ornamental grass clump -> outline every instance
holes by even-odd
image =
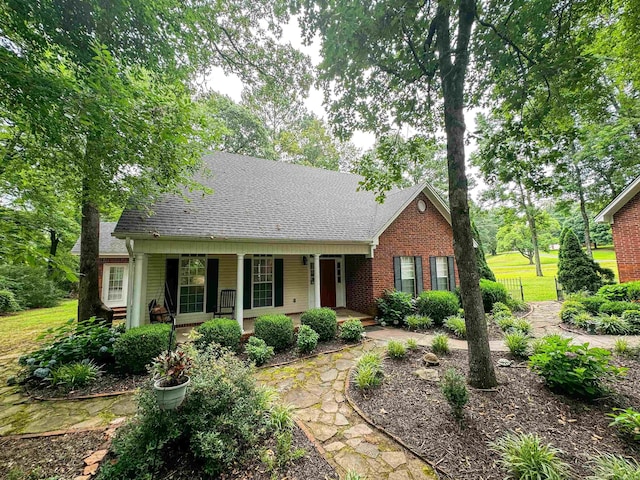
[[[408,338],[406,342],[406,346],[408,350],[413,351],[418,350],[419,347],[416,339],[412,338]]]
[[[462,419],[463,415],[463,410],[468,402],[469,398],[468,392],[466,386],[466,380],[464,376],[456,371],[454,368],[450,368],[445,371],[440,384],[440,389],[450,406],[453,414],[456,419]]]
[[[630,328],[628,322],[624,318],[613,315],[600,315],[595,319],[594,324],[595,332],[599,334],[616,335],[624,335],[630,333]]]
[[[419,315],[410,315],[406,317],[406,325],[409,330],[414,330],[416,331],[428,329],[433,327],[434,323],[431,318]]]
[[[51,384],[57,386],[62,386],[67,390],[71,390],[88,385],[97,379],[101,373],[101,369],[93,360],[84,360],[84,361],[67,364],[61,366],[51,371]]]
[[[531,333],[533,326],[530,321],[526,320],[528,319],[516,318],[513,324],[513,329],[521,332],[525,335],[529,335]]]
[[[455,337],[462,339],[466,339],[466,326],[465,319],[461,317],[456,315],[457,316],[451,316],[445,319],[443,326],[452,333]]]
[[[317,347],[319,336],[319,334],[313,330],[310,326],[306,325],[301,325],[299,328],[297,338],[297,348],[300,353],[304,354],[311,353]]]
[[[379,353],[373,352],[367,352],[357,361],[355,369],[355,382],[357,387],[362,390],[366,390],[380,385],[383,377],[382,362],[382,358]]]
[[[640,480],[640,464],[635,460],[630,458],[628,459],[617,455],[605,454],[591,460],[593,475],[586,478],[588,480]]]
[[[449,339],[447,335],[442,333],[438,333],[433,337],[431,347],[432,351],[437,354],[445,354],[449,353],[450,349],[449,344]]]
[[[522,480],[561,480],[569,478],[570,471],[568,464],[560,458],[562,451],[549,444],[544,444],[538,434],[523,434],[509,433],[496,441],[490,444],[491,449],[497,452],[501,457],[498,463],[508,471],[510,478]]]
[[[524,358],[528,356],[529,348],[529,340],[528,336],[521,331],[515,330],[505,334],[504,341],[511,354],[519,358]]]
[[[407,352],[405,345],[398,341],[394,340],[390,340],[387,345],[387,355],[392,358],[396,359],[400,359],[405,357]]]
[[[561,308],[560,315],[561,320],[565,323],[572,323],[574,317],[579,314],[586,312],[585,307],[580,302],[573,300],[568,300],[563,303]]]

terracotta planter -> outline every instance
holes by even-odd
[[[187,381],[181,384],[175,386],[165,387],[160,386],[161,379],[154,383],[154,389],[156,393],[156,396],[159,407],[163,410],[167,410],[174,409],[181,405],[185,397],[187,387],[190,383],[189,377],[187,377]]]

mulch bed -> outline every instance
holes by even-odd
[[[450,331],[443,327],[430,328],[430,329],[414,331],[412,330],[407,330],[411,333],[433,335],[440,333],[446,334],[449,338],[454,339],[459,339]],[[487,323],[488,332],[488,336],[489,340],[501,340],[505,337],[502,331],[492,320]]]
[[[69,392],[61,386],[52,386],[47,382],[41,382],[29,381],[23,385],[26,394],[33,397],[46,399],[57,398],[66,398],[71,399],[84,396],[135,390],[149,380],[150,375],[125,375],[108,372],[102,374],[92,383],[84,387]]]
[[[93,451],[101,447],[105,440],[104,434],[101,430],[97,432],[84,432],[51,437],[32,438],[26,439],[0,438],[0,478],[33,479],[43,479],[53,477],[63,479],[72,479],[82,474],[85,465],[83,459]]]
[[[351,383],[349,392],[350,396],[370,419],[401,439],[416,451],[421,453],[454,478],[486,480],[504,478],[506,473],[496,462],[500,457],[488,448],[488,442],[496,440],[509,431],[539,434],[543,439],[564,451],[562,458],[570,464],[575,478],[585,478],[591,473],[587,464],[590,457],[605,453],[618,454],[638,458],[639,451],[617,435],[606,415],[614,407],[633,407],[637,409],[640,405],[640,371],[637,361],[626,359],[616,361],[630,368],[627,377],[614,383],[617,394],[589,403],[554,394],[545,387],[541,379],[527,368],[496,368],[500,384],[495,392],[470,389],[470,398],[462,425],[454,419],[447,403],[435,382],[419,380],[412,372],[424,366],[421,357],[423,352],[418,352],[401,361],[384,359],[385,379],[382,386],[364,395]],[[450,366],[468,374],[467,351],[456,351],[441,358],[441,364],[436,368],[441,376]],[[494,361],[507,355],[493,354]]]

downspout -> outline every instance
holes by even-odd
[[[128,253],[129,259],[128,269],[127,298],[126,326],[127,331],[131,326],[131,322],[130,318],[132,311],[133,305],[133,279],[134,275],[135,261],[130,237],[126,237],[125,241],[125,245]]]

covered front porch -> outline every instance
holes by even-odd
[[[134,245],[129,268],[133,273],[129,293],[127,327],[133,327],[151,322],[150,307],[155,305],[164,307],[175,315],[178,327],[192,327],[218,316],[234,318],[245,332],[253,332],[255,318],[269,314],[285,314],[293,317],[299,325],[300,314],[311,308],[328,307],[338,310],[339,318],[370,318],[365,313],[349,310],[345,256],[357,254],[364,257],[370,250],[368,245],[328,245],[320,246],[281,244],[244,244],[241,249],[255,253],[229,253],[230,243],[182,242],[139,240]]]

